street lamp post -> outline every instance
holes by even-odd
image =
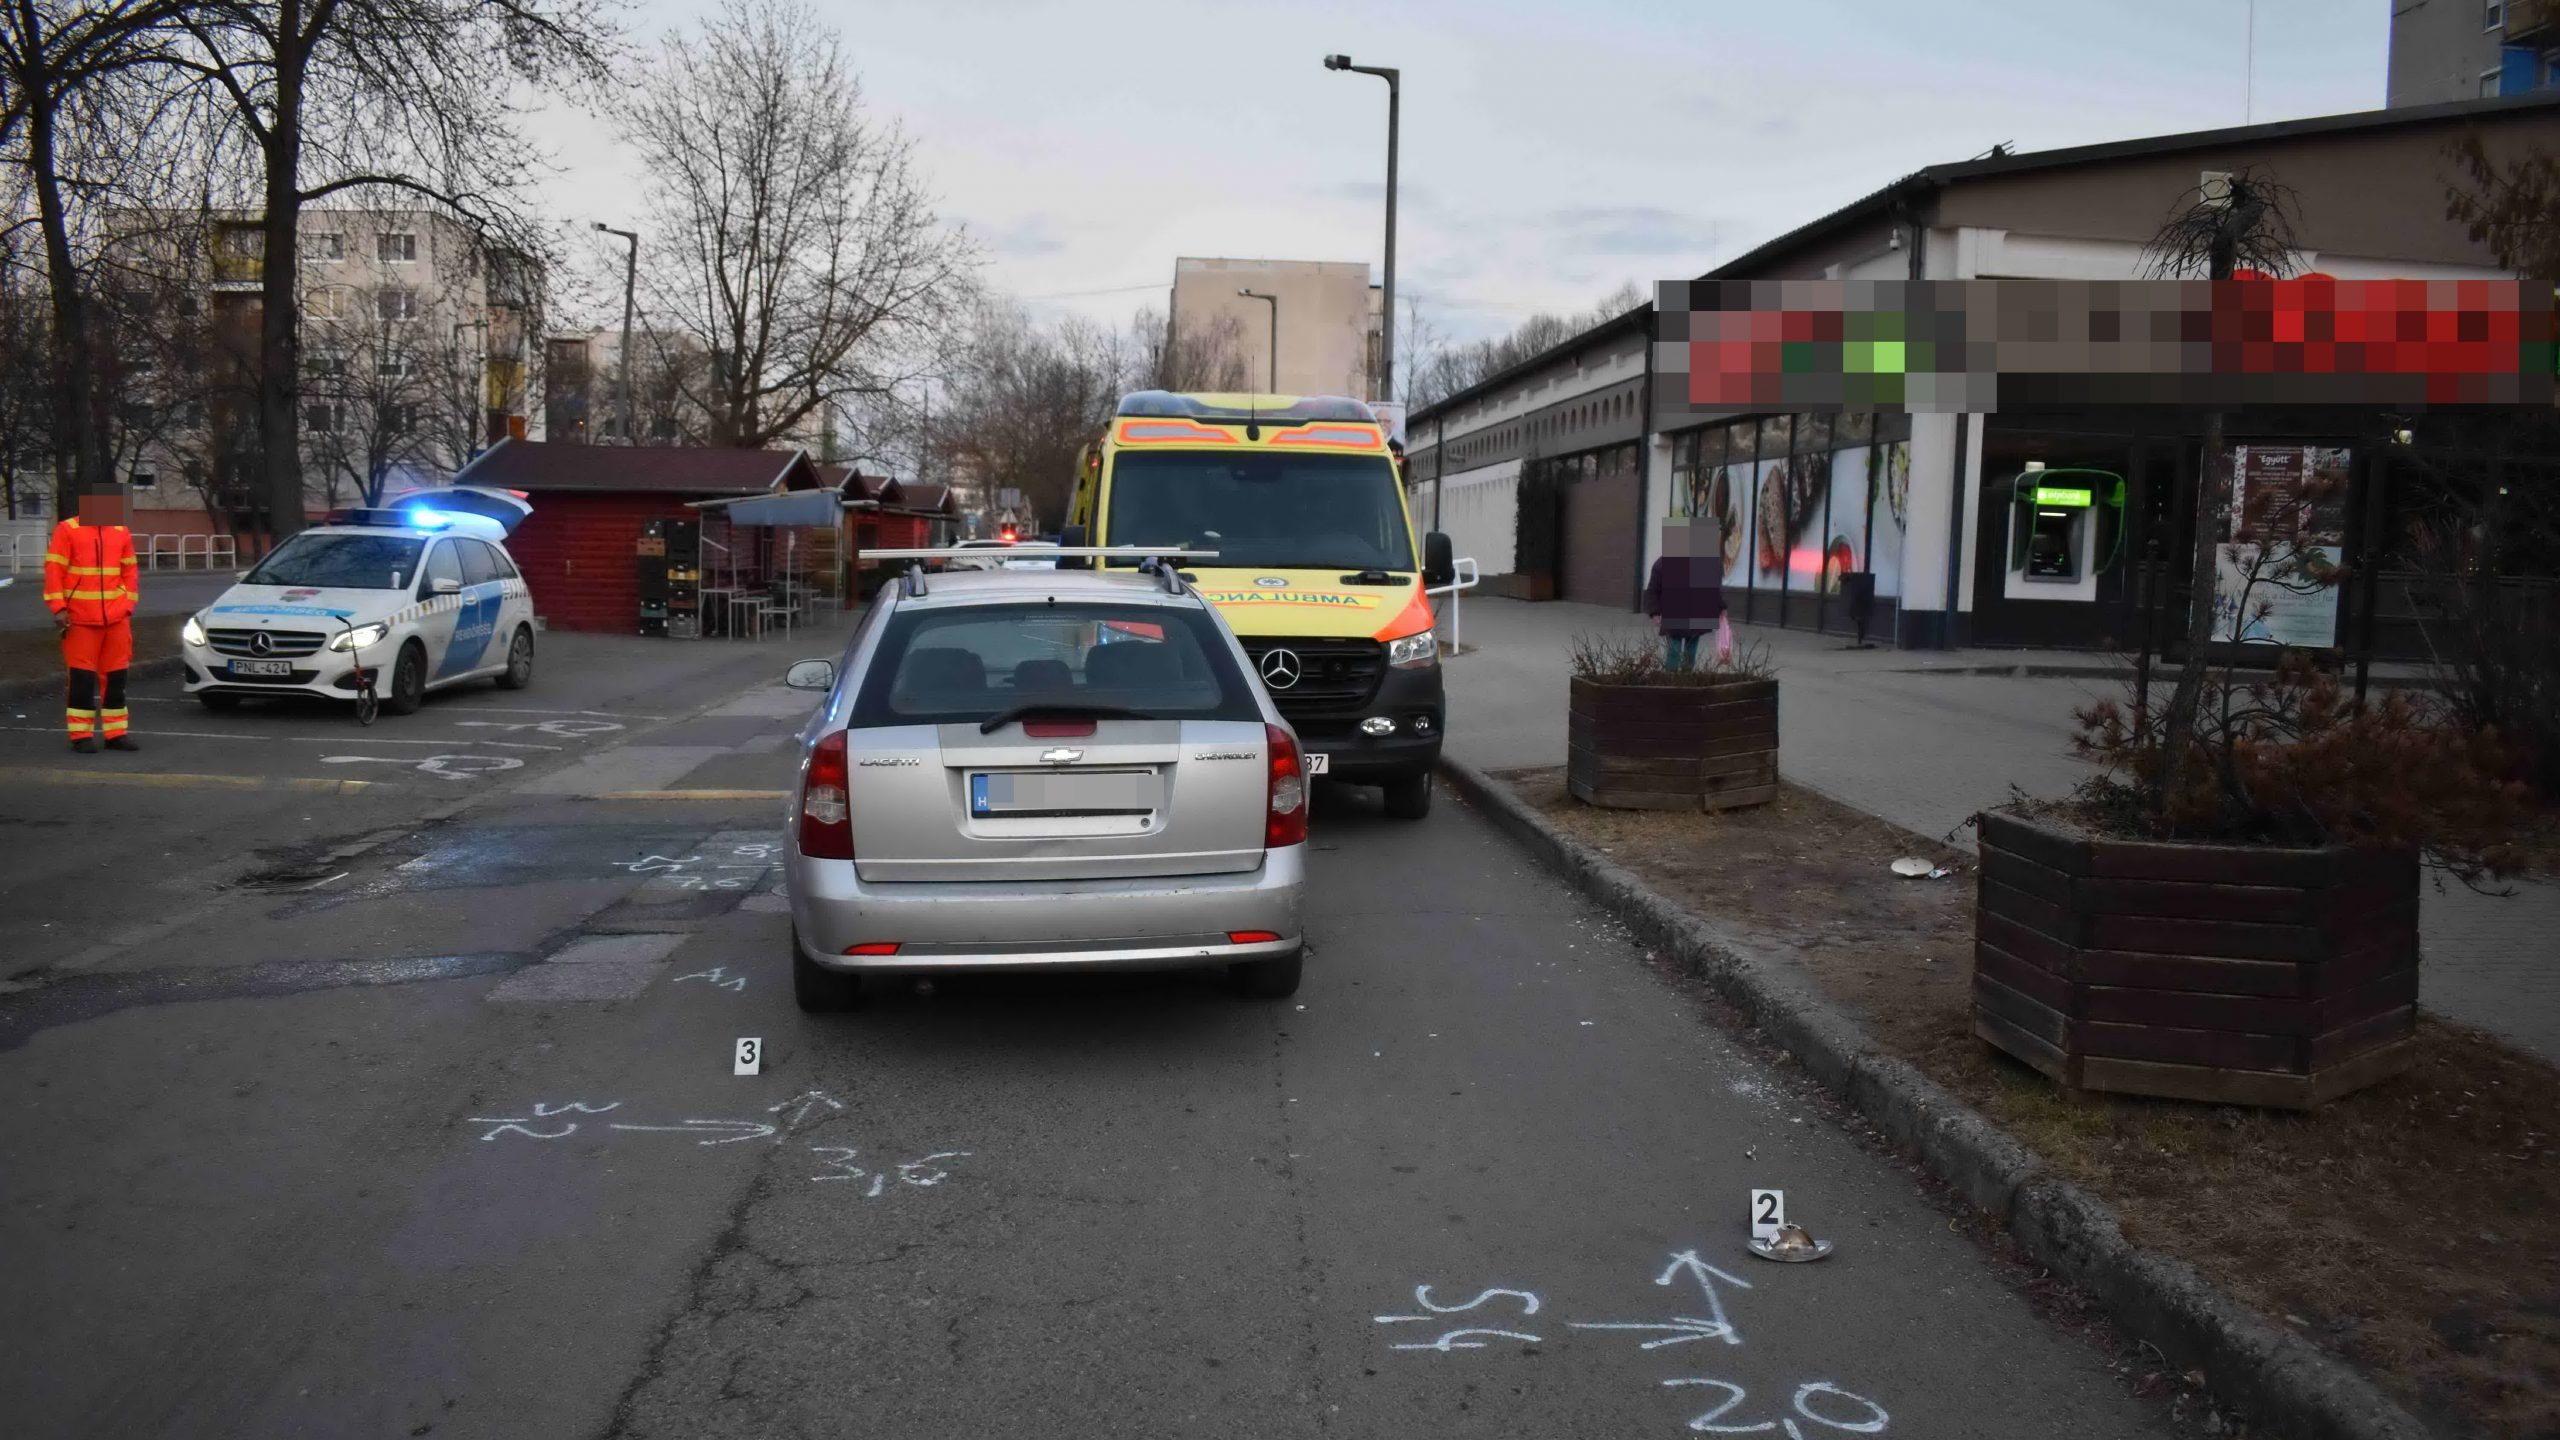
[[[599,221],[594,223],[594,230],[624,238],[627,243],[625,301],[620,350],[619,402],[622,437],[624,445],[635,444],[631,375],[633,365],[632,338],[638,236],[635,232],[617,229]]]
[[[1240,296],[1265,301],[1270,307],[1269,342],[1269,357],[1266,384],[1268,393],[1275,394],[1280,393],[1277,383],[1277,327],[1278,297],[1246,288],[1237,292]]]
[[[1396,218],[1398,183],[1398,136],[1400,117],[1400,72],[1397,68],[1355,65],[1347,55],[1327,55],[1323,61],[1327,69],[1373,75],[1384,79],[1389,87],[1389,98],[1383,292],[1378,370],[1380,400],[1394,399],[1394,361]]]

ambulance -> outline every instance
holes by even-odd
[[[1416,533],[1386,430],[1367,403],[1345,398],[1143,391],[1125,396],[1102,436],[1083,447],[1063,547],[1155,547],[1216,552],[1217,558],[1185,567],[1242,643],[1277,708],[1297,733],[1308,773],[1381,788],[1387,814],[1409,820],[1428,814],[1445,721],[1443,685],[1428,587],[1450,583],[1454,568],[1447,536]]]

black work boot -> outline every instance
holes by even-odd
[[[104,741],[105,749],[128,752],[137,752],[142,747],[128,734],[123,734]]]
[[[86,754],[93,754],[98,752],[100,748],[100,742],[93,737],[85,736],[71,741],[71,749],[76,752]]]

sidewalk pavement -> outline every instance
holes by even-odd
[[[138,615],[189,614],[209,604],[238,581],[233,572],[143,572],[139,575]],[[40,569],[30,568],[16,573],[14,584],[0,588],[0,631],[50,629],[53,623],[42,598],[44,578]]]
[[[1954,832],[1974,811],[2005,799],[2013,787],[2036,796],[2064,795],[2089,771],[2069,750],[2072,711],[2092,699],[2121,693],[2117,681],[2099,676],[2033,674],[2040,665],[2091,667],[2096,657],[2074,652],[1850,650],[1841,638],[1740,625],[1738,640],[1766,645],[1781,674],[1781,771],[1788,779],[1920,834],[1971,843]],[[1446,746],[1454,754],[1488,770],[1564,763],[1566,751],[1566,696],[1570,642],[1583,633],[1651,633],[1644,618],[1617,609],[1560,602],[1531,603],[1487,597],[1467,602],[1464,620],[1468,651],[1445,662],[1451,712]],[[2516,882],[2514,898],[2487,897],[2430,877],[2422,903],[2423,1003],[2444,1018],[2480,1028],[2551,1061],[2560,1062],[2560,974],[2550,937],[2560,933],[2560,883]]]

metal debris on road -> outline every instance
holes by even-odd
[[[1800,1225],[1788,1224],[1780,1227],[1774,1238],[1765,1240],[1756,1238],[1747,1241],[1746,1246],[1754,1255],[1764,1259],[1784,1263],[1807,1263],[1825,1258],[1834,1250],[1832,1242],[1816,1239]]]

